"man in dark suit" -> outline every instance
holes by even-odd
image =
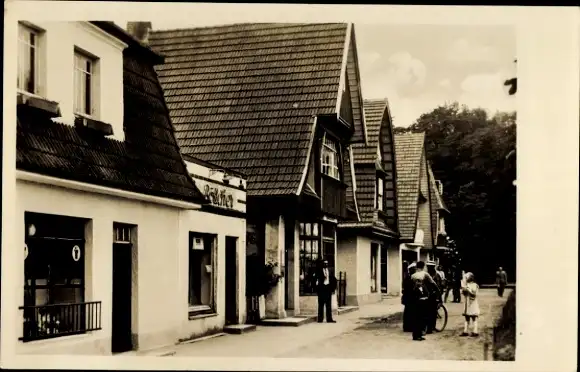
[[[326,321],[329,323],[336,323],[332,316],[332,311],[331,302],[332,294],[336,289],[337,285],[337,281],[328,268],[328,261],[323,259],[316,276],[317,281],[318,307],[318,322],[322,323],[324,319],[324,310],[326,310]]]

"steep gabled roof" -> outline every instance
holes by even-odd
[[[182,153],[228,168],[241,171],[248,175],[248,196],[296,194],[299,188],[313,134],[314,115],[335,114],[347,40],[348,24],[237,24],[224,26],[152,32],[149,37],[151,48],[166,57],[166,63],[157,69]]]
[[[146,50],[135,41],[123,53],[124,118],[125,142],[114,139],[89,135],[72,126],[54,122],[48,118],[35,115],[23,109],[18,109],[17,140],[17,169],[83,182],[145,194],[198,203],[206,201],[189,175],[179,150],[164,101],[163,94],[153,67],[153,52]]]
[[[420,181],[421,161],[424,151],[425,133],[407,133],[394,136],[396,159],[397,183],[397,197],[399,232],[402,240],[410,240],[414,239],[417,216],[420,187]]]
[[[355,164],[371,163],[375,163],[378,155],[377,148],[379,145],[379,137],[382,121],[388,105],[387,99],[378,99],[376,100],[364,100],[364,112],[366,124],[367,140],[367,144],[356,143],[352,145]]]

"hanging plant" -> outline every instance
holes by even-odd
[[[259,296],[266,295],[276,286],[283,276],[279,267],[278,263],[271,261],[264,263],[258,255],[248,257],[247,266],[247,278],[246,276],[247,284],[246,288],[248,296]]]
[[[277,262],[270,261],[266,263],[265,268],[264,279],[267,284],[268,292],[277,285],[279,281],[284,277]]]

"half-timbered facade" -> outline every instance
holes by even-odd
[[[347,204],[347,179],[352,176],[348,150],[352,143],[367,143],[354,30],[352,24],[238,24],[225,26],[150,32],[147,37],[152,48],[166,57],[166,63],[157,69],[182,153],[247,174],[247,199],[248,232],[258,247],[255,252],[263,261],[278,263],[284,277],[266,298],[266,316],[274,318],[314,311],[317,305],[314,290],[314,270],[316,261],[323,257],[328,259],[335,274],[337,247],[337,224],[357,212]]]

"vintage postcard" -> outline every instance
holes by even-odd
[[[572,370],[575,361],[577,217],[579,62],[580,32],[577,13],[556,9],[328,5],[13,1],[5,3],[2,282],[2,366],[29,368],[304,370]],[[545,22],[544,31],[536,29],[537,18]]]

